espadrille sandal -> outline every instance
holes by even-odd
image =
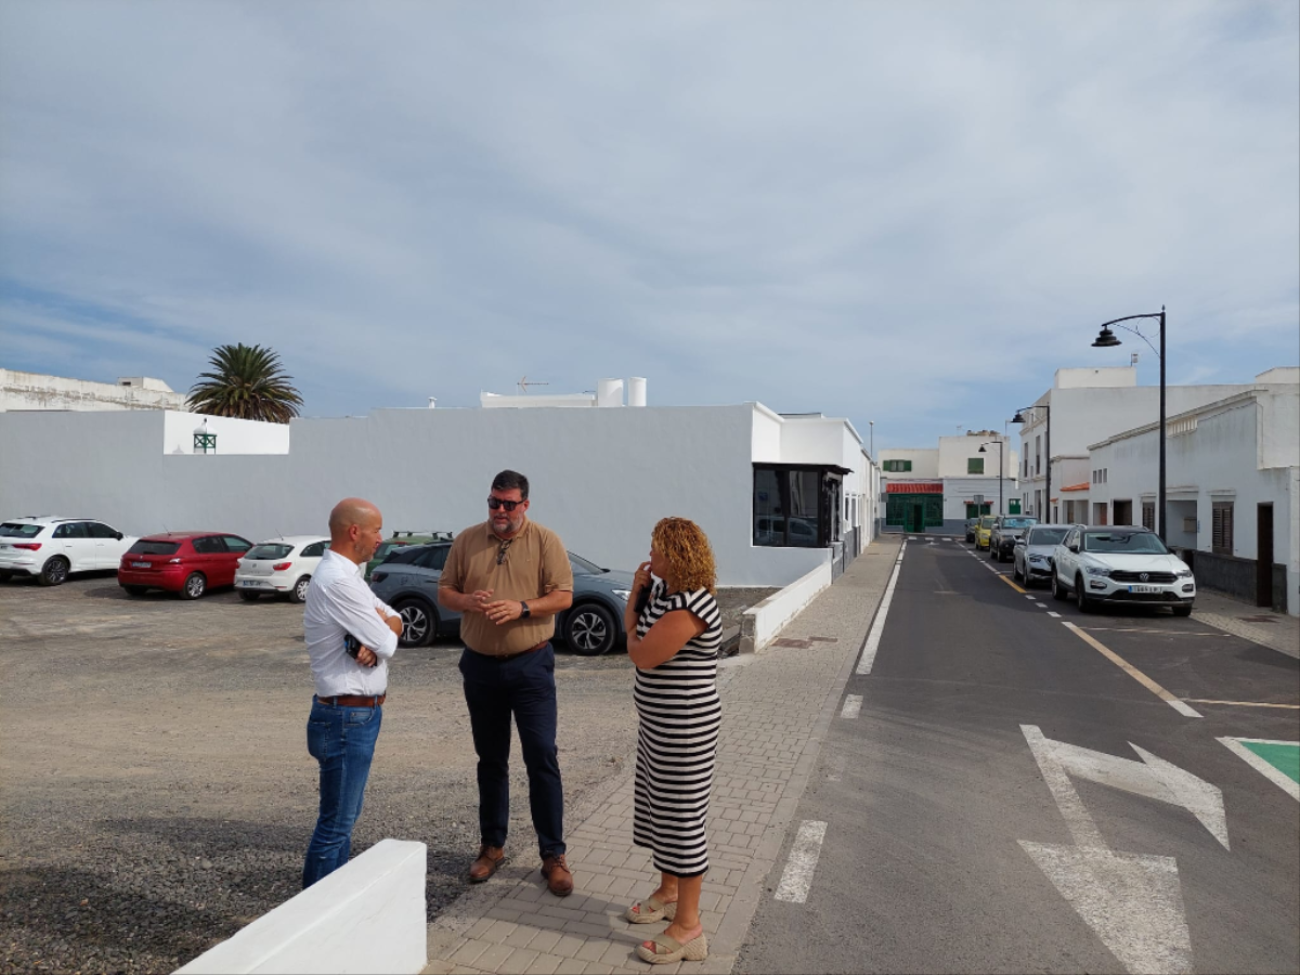
[[[631,923],[653,923],[666,919],[671,921],[675,918],[677,907],[676,902],[665,904],[653,895],[644,901],[636,903],[627,909],[624,915],[625,919]]]
[[[636,953],[641,959],[652,964],[668,964],[681,961],[700,961],[707,958],[708,952],[706,936],[703,932],[698,936],[683,945],[666,934],[662,934],[650,939],[655,946],[653,950],[646,948],[644,944],[637,944]]]

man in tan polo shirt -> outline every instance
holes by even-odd
[[[509,761],[512,714],[517,725],[529,781],[530,807],[549,890],[558,896],[567,896],[574,889],[563,837],[563,792],[556,741],[557,707],[552,646],[556,615],[572,605],[573,575],[566,549],[556,533],[528,519],[529,485],[526,476],[506,469],[494,478],[488,499],[489,519],[460,533],[453,542],[439,581],[439,604],[462,614],[460,633],[466,647],[460,662],[478,764],[481,848],[468,874],[471,883],[486,881],[506,858],[504,849],[509,819]]]

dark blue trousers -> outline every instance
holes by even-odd
[[[563,837],[563,790],[558,759],[556,687],[554,677],[554,651],[549,643],[542,649],[503,661],[466,648],[460,662],[478,764],[481,842],[494,847],[504,847],[509,823],[509,763],[512,715],[518,730],[529,781],[530,807],[541,857],[566,853]]]
[[[382,708],[338,707],[324,704],[314,700],[307,727],[308,750],[320,765],[320,799],[318,820],[306,854],[302,884],[306,888],[346,864],[349,860],[351,834],[362,809],[365,789],[382,720]]]

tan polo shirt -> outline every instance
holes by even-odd
[[[498,565],[498,557],[503,543],[487,521],[466,530],[454,539],[439,581],[439,588],[449,588],[464,594],[480,590],[493,590],[493,598],[526,601],[536,600],[556,590],[573,591],[572,567],[562,541],[554,531],[528,520],[520,533],[514,537]],[[491,656],[519,653],[554,637],[555,616],[522,618],[499,625],[480,613],[462,613],[460,635],[465,644],[474,651]]]

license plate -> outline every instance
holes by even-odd
[[[265,584],[263,582],[254,580],[242,580],[240,583],[241,586],[246,588],[251,587],[259,587]]]
[[[1159,587],[1147,585],[1130,585],[1127,590],[1131,593],[1156,593],[1161,591]]]
[[[146,569],[151,568],[151,563],[147,562],[134,561],[130,564],[134,568]]]

